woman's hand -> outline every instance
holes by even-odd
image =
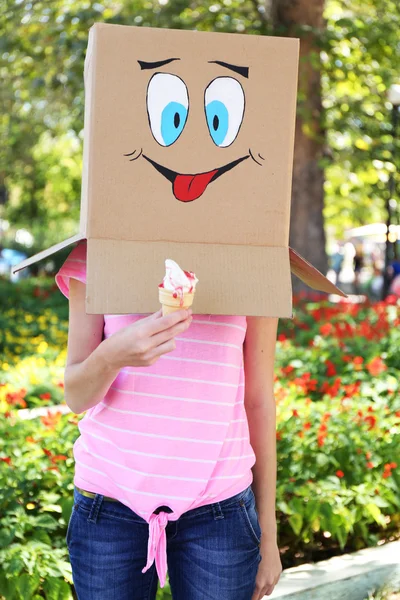
[[[255,589],[251,600],[261,600],[266,595],[271,595],[280,577],[282,570],[279,548],[275,539],[266,539],[265,542],[261,542],[260,552],[262,557],[257,573]]]
[[[103,341],[103,356],[108,366],[114,369],[120,369],[127,366],[149,366],[155,363],[160,356],[175,349],[175,337],[187,330],[192,320],[192,310],[183,309],[162,317],[162,310],[161,310],[119,330],[108,338]]]

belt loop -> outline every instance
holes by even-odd
[[[96,523],[104,496],[96,493],[92,503],[88,519],[87,520],[92,523]]]
[[[220,519],[224,518],[220,502],[215,502],[217,503],[213,503],[212,505],[214,520]]]

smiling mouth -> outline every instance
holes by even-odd
[[[172,183],[173,193],[176,199],[182,202],[190,202],[200,197],[204,192],[209,184],[217,179],[222,175],[235,167],[242,162],[250,157],[250,155],[237,159],[221,167],[204,173],[194,174],[180,174],[165,167],[157,163],[143,154],[143,158],[147,160],[153,167]]]

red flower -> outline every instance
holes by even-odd
[[[46,449],[43,449],[43,452],[47,455],[45,456],[52,457],[52,452]]]
[[[22,388],[16,392],[10,392],[6,394],[6,401],[11,405],[18,405],[23,408],[24,408],[28,405],[24,399],[24,398],[26,394],[26,389]]]
[[[311,422],[306,422],[304,425],[304,429],[308,430],[309,429],[311,428]]]
[[[388,295],[385,300],[386,304],[391,305],[396,305],[398,300],[398,298],[396,295],[392,294],[390,295]]]
[[[376,425],[377,418],[373,415],[369,415],[365,417],[364,416],[364,421],[368,423],[369,425],[368,429],[370,430],[371,429]]]
[[[397,468],[397,463],[393,462],[391,462],[390,465],[391,469]]]
[[[372,469],[374,466],[372,462],[368,461],[366,464],[367,468]]]
[[[367,451],[365,457],[366,455],[366,459],[369,460],[371,458],[372,454],[370,451]]]
[[[325,365],[326,363],[327,368],[326,373],[327,377],[331,377],[336,375],[337,373],[335,366],[330,360],[326,360]]]
[[[354,383],[348,384],[343,386],[345,391],[346,397],[350,398],[359,393],[361,384],[361,380],[358,380]]]
[[[321,387],[320,390],[322,394],[326,394],[333,398],[333,397],[337,396],[339,390],[341,386],[341,378],[336,378],[334,383],[331,386],[328,382],[324,382]]]
[[[54,455],[52,458],[52,462],[63,461],[68,459],[69,458],[65,455]]]
[[[51,399],[51,393],[49,392],[45,392],[47,393],[40,394],[39,397],[43,400],[47,400]]]
[[[29,436],[26,437],[26,442],[32,443],[36,443],[36,441],[33,437]]]
[[[340,478],[344,477],[344,472],[341,470],[337,470],[335,474],[338,475],[336,476]]]
[[[294,417],[298,417],[299,415],[298,411],[296,410],[298,409],[293,409],[292,414]]]
[[[334,329],[333,325],[329,322],[325,324],[320,326],[320,331],[321,335],[326,336],[327,336],[332,333],[333,329]]]
[[[48,410],[47,416],[43,416],[39,418],[44,426],[49,428],[53,428],[57,425],[61,418],[61,412],[59,411],[52,413]]]
[[[293,370],[294,372],[294,367],[291,365],[287,365],[289,366],[283,367],[281,369],[282,373],[286,375],[289,375]]]
[[[370,361],[367,365],[367,368],[369,372],[372,376],[377,376],[387,370],[387,368],[383,361],[380,357],[376,357]]]
[[[280,440],[282,439],[282,435],[280,431],[276,431],[276,440]]]
[[[0,460],[6,463],[10,466],[11,466],[11,458],[9,457],[0,457]]]
[[[354,356],[353,363],[355,367],[355,370],[360,370],[362,369],[362,365],[364,361],[363,357],[357,356],[355,358]]]
[[[318,383],[316,379],[311,379],[311,375],[310,372],[306,372],[301,376],[293,380],[293,383],[302,389],[302,391],[306,394],[310,392],[311,391],[315,391]]]
[[[283,342],[287,340],[287,339],[286,335],[282,333],[278,335],[278,341]]]

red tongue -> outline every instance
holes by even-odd
[[[182,175],[178,174],[175,179],[173,185],[173,191],[176,198],[181,201],[185,202],[192,201],[200,197],[203,193],[213,177],[217,173],[218,169],[217,169],[204,173],[193,175]]]

